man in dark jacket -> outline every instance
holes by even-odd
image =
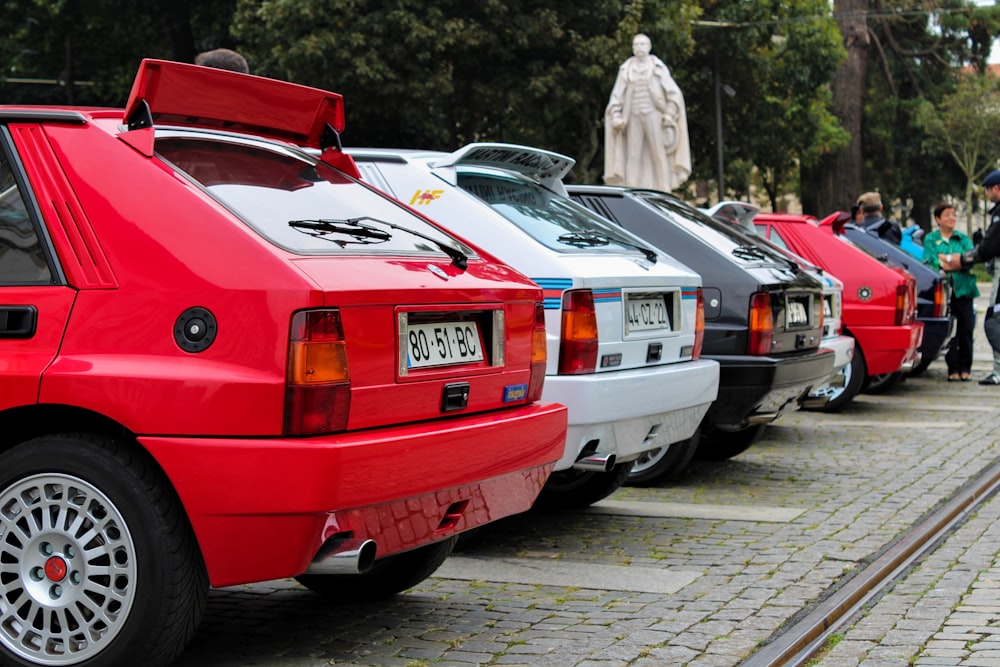
[[[860,226],[870,233],[899,246],[902,240],[902,232],[898,222],[887,220],[883,217],[883,205],[880,194],[876,192],[867,192],[860,196],[857,203],[861,207],[864,217]]]
[[[942,269],[951,270],[962,268],[967,268],[978,262],[987,262],[1000,256],[1000,170],[993,170],[982,180],[986,196],[993,205],[989,212],[990,223],[981,241],[972,250],[961,255],[940,255]],[[1000,304],[998,304],[998,287],[1000,287],[1000,270],[994,277],[991,295],[984,323],[984,331],[993,351],[993,372],[978,382],[982,385],[1000,385]]]

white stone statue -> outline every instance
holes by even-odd
[[[648,36],[638,33],[633,40],[633,55],[620,66],[605,114],[605,164],[604,183],[611,185],[622,185],[670,191],[682,185],[689,177],[691,170],[690,148],[684,99],[666,64],[657,57],[650,54],[651,42]]]

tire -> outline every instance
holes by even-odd
[[[433,574],[443,563],[451,553],[458,538],[454,537],[422,547],[376,560],[371,569],[365,573],[352,575],[304,574],[294,578],[308,589],[337,601],[348,603],[377,601],[391,597],[420,583]]]
[[[869,377],[868,381],[863,390],[866,394],[878,395],[887,393],[896,387],[905,379],[906,373],[902,371],[898,371],[893,373],[883,374]]]
[[[196,540],[178,499],[162,472],[141,450],[99,435],[78,434],[45,436],[17,445],[0,455],[0,582],[0,608],[10,615],[0,627],[0,664],[105,667],[116,665],[166,665],[174,660],[193,636],[207,602],[208,581]]]
[[[553,472],[549,479],[543,487],[532,509],[556,510],[585,508],[607,497],[622,486],[631,471],[633,462],[615,465],[610,471],[602,473],[570,469]]]
[[[625,484],[631,486],[650,486],[658,483],[675,479],[685,470],[693,458],[697,450],[700,437],[700,428],[695,431],[692,437],[649,452],[645,452],[633,465]]]
[[[828,386],[812,395],[826,394],[830,400],[823,406],[809,409],[809,410],[830,413],[838,412],[851,402],[861,391],[867,376],[867,371],[863,353],[856,345],[851,361],[841,372],[844,377],[844,385],[840,387],[832,387]]]
[[[755,424],[743,429],[732,431],[709,427],[704,427],[695,457],[702,460],[721,461],[730,459],[746,451],[759,439],[765,428],[765,424]]]

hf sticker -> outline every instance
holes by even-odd
[[[417,190],[409,203],[411,206],[422,205],[427,205],[443,196],[443,190]]]

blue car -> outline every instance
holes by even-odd
[[[922,239],[925,231],[917,225],[913,225],[902,229],[902,239],[900,244],[900,248],[921,262],[923,258],[923,250]]]

